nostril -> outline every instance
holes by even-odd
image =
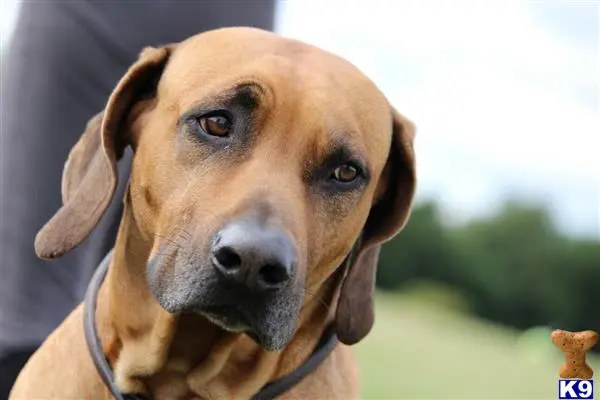
[[[241,265],[241,259],[239,255],[235,251],[229,247],[223,247],[214,252],[214,256],[219,265],[226,269],[238,269]]]
[[[288,269],[285,266],[277,264],[267,264],[260,269],[258,273],[260,281],[265,284],[269,286],[280,286],[284,283],[289,280],[290,276]]]

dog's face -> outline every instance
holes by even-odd
[[[374,245],[392,236],[405,222],[414,188],[411,123],[391,111],[389,104],[376,86],[347,61],[310,46],[252,29],[227,29],[201,34],[171,48],[146,51],[111,96],[101,128],[105,149],[130,144],[135,152],[127,201],[140,232],[153,243],[146,269],[148,286],[162,307],[172,313],[197,312],[228,331],[245,331],[268,350],[282,349],[292,337],[307,293],[315,293],[343,262],[364,229],[367,244]],[[357,286],[371,293],[376,254],[363,261],[366,277]],[[78,182],[63,184],[64,199],[82,185]],[[345,293],[346,298],[362,298],[364,293]],[[72,153],[70,164],[79,163]]]

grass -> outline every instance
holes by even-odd
[[[362,377],[362,393],[364,399],[556,399],[558,372],[563,361],[562,354],[551,342],[548,328],[539,328],[524,332],[517,332],[476,319],[452,308],[446,308],[439,304],[456,304],[450,301],[438,302],[431,301],[431,296],[393,295],[378,293],[376,323],[370,335],[362,342],[355,346]],[[592,368],[600,373],[600,359],[588,356],[588,362]]]

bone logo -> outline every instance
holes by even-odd
[[[560,380],[559,378],[558,397],[559,400],[590,400],[594,398],[593,393],[593,371],[590,366],[586,363],[586,352],[596,345],[599,339],[599,334],[593,331],[572,332],[561,330],[554,330],[551,335],[551,340],[563,353],[565,358],[565,362],[561,367],[559,372]]]

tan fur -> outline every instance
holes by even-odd
[[[340,341],[349,345],[362,340],[373,324],[372,298],[379,245],[396,235],[406,223],[415,190],[413,124],[394,110],[376,86],[351,64],[342,59],[311,46],[256,29],[230,28],[197,35],[179,44],[145,49],[114,90],[104,111],[88,124],[87,130],[70,155],[63,178],[63,206],[36,237],[36,250],[41,257],[56,258],[78,245],[96,225],[116,186],[116,163],[126,144],[136,151],[124,211],[109,272],[99,294],[97,324],[101,342],[114,371],[116,382],[123,392],[151,394],[154,399],[247,399],[269,382],[291,373],[310,355],[326,327],[334,322]],[[201,253],[210,234],[227,220],[251,209],[258,200],[266,198],[295,242],[299,255],[299,279],[306,292],[293,339],[280,351],[267,351],[243,333],[228,333],[197,314],[169,314],[154,297],[146,279],[146,264],[154,254],[167,254],[160,273],[172,273],[175,256],[192,248]],[[89,357],[82,328],[82,309],[80,305],[43,344],[21,373],[12,392],[11,399],[58,398],[110,398]],[[213,154],[181,134],[177,124],[180,116],[203,100],[219,97],[223,91],[250,80],[262,86],[253,132],[257,134],[251,154],[241,153],[235,160]],[[308,188],[302,171],[323,158],[330,146],[332,132],[346,139],[364,155],[372,178],[362,192],[340,195],[334,199],[315,197]],[[284,395],[285,399],[347,399],[359,397],[358,372],[350,347],[340,343],[324,364]],[[357,259],[348,272],[339,268],[364,227],[363,241]]]

